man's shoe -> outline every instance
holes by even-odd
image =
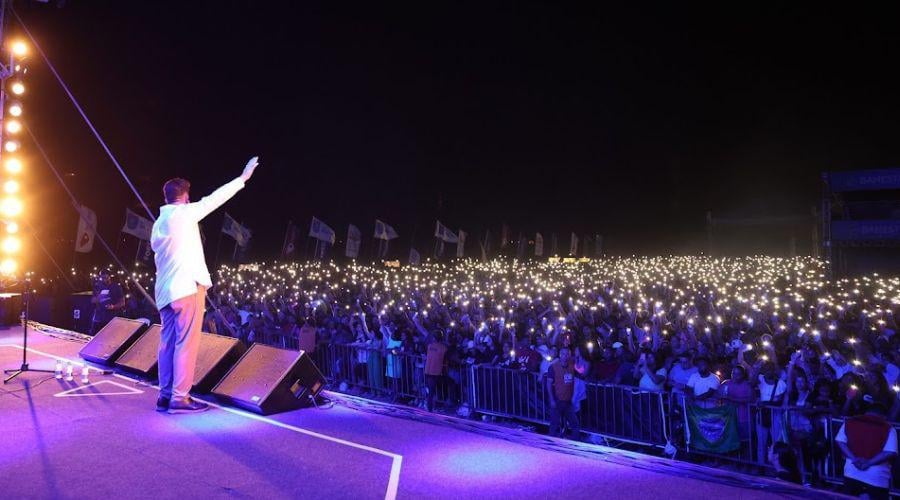
[[[191,413],[197,413],[206,411],[210,408],[208,404],[198,401],[188,397],[181,400],[172,400],[169,405],[168,410],[168,414]]]
[[[165,412],[169,409],[170,403],[170,398],[166,398],[161,396],[157,399],[156,411],[161,412]]]

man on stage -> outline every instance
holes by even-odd
[[[163,188],[166,204],[160,208],[160,215],[152,227],[151,241],[157,271],[155,295],[162,323],[161,337],[158,354],[158,365],[160,393],[156,411],[171,413],[191,413],[206,411],[209,405],[189,398],[189,392],[192,387],[204,313],[206,291],[213,285],[207,268],[198,224],[201,220],[236,194],[250,178],[258,164],[258,157],[253,157],[247,163],[241,175],[197,202],[191,203],[189,199],[190,182],[177,178],[167,181]]]

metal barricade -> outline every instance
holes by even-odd
[[[582,430],[598,434],[609,438],[646,445],[665,446],[669,430],[667,415],[668,394],[661,391],[642,390],[635,387],[608,384],[586,383],[586,398],[581,403]]]
[[[621,441],[650,446],[662,446],[666,445],[669,428],[667,415],[668,395],[663,392],[641,390],[634,387],[592,383],[585,383],[584,399],[576,398],[573,402],[577,409],[582,431],[593,433]],[[473,411],[545,425],[550,423],[550,407],[543,377],[536,373],[485,365],[473,366],[471,383]]]
[[[539,374],[486,365],[471,366],[472,409],[481,413],[511,418],[541,424],[549,424],[549,406],[546,396],[546,391],[542,390],[542,380]]]

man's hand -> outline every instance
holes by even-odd
[[[241,177],[244,182],[247,182],[252,176],[255,170],[258,165],[258,157],[254,155],[247,163],[240,177]]]

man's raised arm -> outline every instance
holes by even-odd
[[[198,201],[187,205],[192,218],[198,221],[203,219],[213,211],[222,205],[237,193],[251,177],[255,169],[258,165],[258,157],[255,156],[250,159],[246,165],[241,175],[216,190]]]

